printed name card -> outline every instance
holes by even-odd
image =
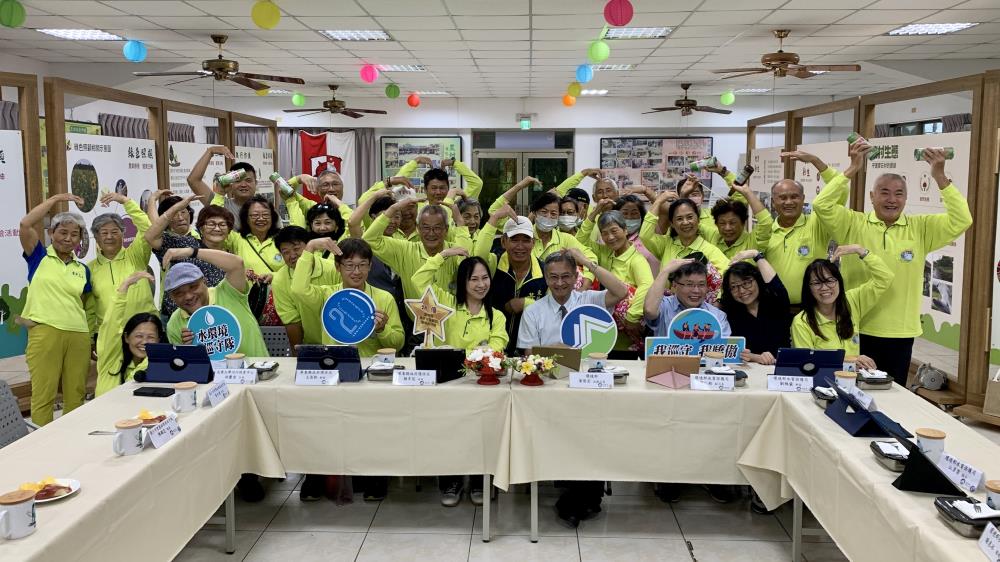
[[[990,562],[1000,562],[1000,531],[991,521],[986,526],[979,540],[979,548],[986,556]]]
[[[596,389],[611,389],[614,385],[614,378],[613,373],[606,371],[596,371],[592,372],[570,372],[569,379],[569,388]]]
[[[708,373],[691,374],[690,381],[690,387],[692,390],[715,391],[733,391],[735,387],[735,375]]]
[[[295,384],[303,386],[334,386],[339,384],[339,370],[320,370],[298,369],[295,375]]]
[[[853,397],[868,411],[877,411],[874,399],[871,395],[856,387],[849,388],[849,394]]]
[[[810,392],[813,385],[813,378],[809,376],[769,375],[767,378],[769,391],[788,392]]]
[[[244,385],[251,384],[256,384],[258,373],[256,369],[234,369],[226,368],[224,369],[214,369],[215,380],[229,384],[240,384]]]
[[[945,452],[941,456],[938,462],[938,466],[949,478],[952,482],[960,488],[971,493],[976,491],[979,487],[984,478],[983,472],[955,457]]]
[[[180,433],[181,429],[175,417],[167,417],[166,419],[149,429],[147,436],[154,448],[160,448]]]
[[[403,386],[432,386],[436,384],[436,371],[432,370],[397,370],[393,372],[392,385]]]
[[[229,395],[228,387],[226,383],[222,382],[217,382],[207,390],[206,395],[205,403],[213,408],[226,399]]]

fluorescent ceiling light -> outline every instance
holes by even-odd
[[[419,90],[415,92],[419,95],[450,95],[449,92],[445,91],[431,91]]]
[[[636,66],[632,64],[598,64],[596,65],[591,65],[591,68],[596,71],[624,71],[631,70]]]
[[[613,28],[609,29],[605,36],[606,39],[653,39],[666,37],[673,29],[669,27],[624,27],[622,28]]]
[[[391,41],[392,39],[388,33],[382,30],[321,30],[320,34],[334,41]]]
[[[122,37],[99,30],[93,29],[37,29],[38,32],[69,40],[92,41],[116,41],[123,40]]]
[[[376,67],[379,71],[388,72],[422,72],[426,71],[426,67],[423,65],[418,65],[403,64],[399,65],[376,65]]]
[[[821,70],[819,71],[808,71],[812,74],[815,75],[819,75],[828,73],[830,71]]]
[[[973,27],[980,24],[976,23],[932,23],[922,24],[918,23],[908,25],[889,31],[888,35],[892,36],[903,35],[939,35],[952,33]]]
[[[286,95],[291,94],[291,92],[287,90],[281,89],[269,89],[267,94]]]
[[[608,89],[585,89],[581,91],[581,96],[603,96],[608,94]]]
[[[766,93],[771,91],[771,88],[745,88],[741,89],[734,90],[734,93],[741,94]]]

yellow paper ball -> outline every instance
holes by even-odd
[[[265,29],[273,29],[279,23],[281,15],[280,10],[276,4],[269,0],[259,0],[252,8],[251,15],[253,22],[259,27]]]

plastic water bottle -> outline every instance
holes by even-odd
[[[935,150],[941,150],[945,152],[945,159],[950,160],[954,158],[955,151],[953,147],[929,147],[925,148],[919,148],[914,150],[914,157],[917,162],[923,160],[923,152],[930,149]]]
[[[872,144],[866,139],[856,132],[852,132],[847,138],[847,143],[852,144],[858,140],[862,140],[870,145]],[[874,149],[869,152],[867,156],[869,160],[873,160],[878,157],[879,151]]]
[[[247,177],[247,172],[242,169],[237,169],[218,176],[217,181],[221,186],[226,187],[236,182],[239,182]]]
[[[691,172],[697,172],[701,171],[706,168],[711,167],[715,167],[718,165],[718,161],[716,157],[713,156],[698,160],[690,163],[689,165]]]
[[[269,177],[270,181],[277,186],[281,195],[286,198],[291,196],[296,192],[283,177],[278,172],[274,172]]]
[[[755,170],[753,166],[746,164],[743,168],[739,173],[734,181],[734,185],[742,186],[746,184],[751,176]]]

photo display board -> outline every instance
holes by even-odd
[[[380,138],[380,162],[381,178],[393,177],[398,172],[399,168],[411,160],[423,156],[431,159],[437,168],[442,160],[449,159],[461,160],[462,154],[462,140],[460,136],[433,137],[422,137],[400,136],[396,137],[384,136]],[[418,191],[423,191],[423,175],[428,171],[427,167],[419,166],[409,180]],[[449,172],[450,185],[453,189],[462,187],[462,177],[452,168]]]
[[[649,187],[657,191],[676,189],[677,182],[691,172],[688,163],[713,155],[713,137],[611,137],[601,139],[600,167],[603,174],[616,180],[620,189],[635,185]],[[710,188],[712,184],[712,173],[701,171],[698,175],[703,185]]]

